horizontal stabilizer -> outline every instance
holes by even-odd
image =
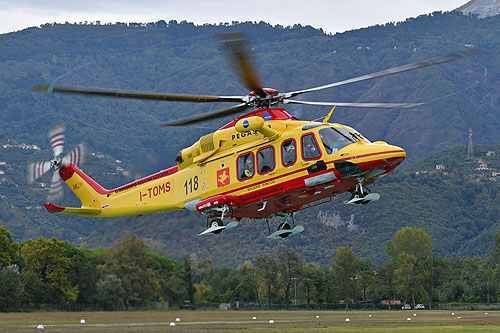
[[[54,204],[50,202],[48,202],[44,204],[44,205],[47,211],[51,213],[55,213],[71,215],[90,216],[99,214],[101,210],[99,209],[86,208],[64,207],[59,206]]]

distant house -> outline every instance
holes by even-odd
[[[496,156],[496,152],[494,151],[488,151],[486,154],[486,156],[491,157]]]
[[[489,170],[488,166],[487,165],[484,161],[480,160],[479,162],[479,166],[475,169],[480,171]]]
[[[435,169],[438,170],[443,170],[445,169],[445,165],[443,164],[436,164]]]
[[[401,300],[395,299],[391,299],[390,302],[391,305],[398,305],[402,304]],[[380,304],[387,305],[389,304],[389,300],[382,300],[380,303]]]

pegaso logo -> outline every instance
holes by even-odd
[[[76,190],[80,188],[82,186],[83,182],[81,181],[78,182],[74,184],[73,185],[73,189]]]
[[[232,135],[232,140],[244,138],[253,135],[258,136],[258,131],[256,130],[251,130],[253,131],[249,131],[241,133],[237,133]]]

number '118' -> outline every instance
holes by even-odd
[[[199,186],[198,181],[198,176],[195,176],[195,177],[185,181],[184,186],[185,190],[185,194],[188,195],[188,193],[192,193],[193,191],[197,191]]]

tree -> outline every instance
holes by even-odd
[[[349,246],[338,248],[336,256],[333,259],[332,267],[334,279],[338,289],[343,296],[347,309],[349,300],[354,300],[354,296],[356,289],[356,273],[358,261],[358,257],[356,257],[351,247]]]
[[[325,284],[324,271],[319,267],[315,265],[311,264],[306,264],[301,267],[300,278],[305,290],[306,303],[310,304],[314,291],[314,300],[319,303],[321,303],[323,299],[324,294]]]
[[[12,240],[12,233],[2,226],[2,222],[0,220],[0,268],[3,266],[7,266],[11,265],[16,253],[18,249],[18,244]]]
[[[359,260],[358,258],[357,269],[357,276],[362,286],[363,293],[362,294],[362,301],[366,303],[366,290],[367,286],[371,281],[373,277],[373,269],[371,260],[367,259],[364,259],[360,258]]]
[[[41,304],[49,302],[50,286],[41,279],[37,273],[33,272],[27,273],[23,272],[22,277],[22,303],[32,305]]]
[[[391,308],[391,302],[394,297],[394,270],[395,270],[393,261],[390,261],[383,265],[377,268],[378,272],[377,276],[377,280],[381,282],[384,287],[382,293],[387,296],[388,302],[388,310],[392,309]]]
[[[260,306],[260,301],[258,295],[258,285],[257,281],[256,270],[253,264],[249,261],[245,261],[244,263],[240,265],[237,269],[238,283],[235,289],[235,296],[239,301],[250,302],[257,302]]]
[[[404,302],[406,303],[410,295],[414,306],[416,305],[415,297],[417,293],[421,293],[426,290],[433,276],[432,271],[433,267],[432,262],[432,241],[430,236],[422,229],[414,227],[406,227],[396,232],[392,241],[388,242],[386,250],[394,264],[395,270],[394,272],[396,284],[400,292],[404,294]]]
[[[1,268],[0,269],[0,311],[16,310],[16,309],[20,302],[20,298],[22,289],[21,277],[19,269],[16,265],[11,265]]]
[[[300,274],[300,269],[301,265],[299,256],[293,251],[289,249],[286,249],[278,255],[278,261],[282,279],[284,283],[285,287],[285,300],[286,304],[290,304],[290,290],[291,286],[294,281],[293,279],[298,279]]]
[[[99,279],[99,273],[97,269],[97,266],[104,263],[104,258],[99,251],[93,251],[75,247],[69,243],[65,243],[65,247],[64,256],[69,259],[69,266],[67,274],[67,278],[71,284],[78,287],[79,293],[76,302],[86,304],[96,302],[96,284]]]
[[[261,280],[265,283],[267,292],[268,306],[272,305],[272,298],[273,286],[278,282],[279,276],[279,269],[278,265],[274,259],[269,255],[267,254],[263,256],[256,255],[254,259],[256,263],[257,269],[257,273]]]
[[[123,287],[122,280],[115,275],[111,274],[107,275],[96,283],[97,295],[98,300],[104,305],[107,310],[120,308],[120,306],[123,307],[123,300],[125,296],[125,290]]]
[[[189,256],[185,256],[181,265],[181,277],[187,294],[187,298],[191,303],[194,302],[194,295],[196,290],[193,284],[193,275],[192,268],[193,264],[192,260]]]
[[[46,300],[53,304],[58,304],[66,302],[74,302],[78,295],[78,286],[72,286],[68,279],[67,275],[70,265],[70,260],[63,255],[66,246],[64,242],[57,240],[57,238],[47,239],[41,237],[37,240],[28,240],[23,243],[21,251],[23,260],[23,275],[31,281],[38,279],[50,288]]]
[[[174,274],[180,270],[180,266],[179,262],[161,255],[152,252],[148,252],[148,255],[152,258],[152,262],[151,267],[155,273],[159,281],[160,287],[160,301],[169,300],[173,304],[181,304],[174,301],[173,299],[178,297],[173,296],[171,288],[172,286],[172,282],[171,280]],[[177,288],[176,291],[178,293],[182,293],[183,288]]]
[[[130,304],[134,305],[141,304],[147,301],[152,300],[159,294],[159,282],[155,273],[151,268],[153,260],[148,254],[147,249],[147,245],[135,235],[124,238],[116,243],[115,248],[110,250],[101,269],[105,275],[114,275],[122,281],[123,288],[125,291],[125,304],[127,308]]]
[[[201,303],[214,302],[215,296],[212,287],[201,282],[202,283],[196,284],[194,285],[195,289],[195,301]]]

